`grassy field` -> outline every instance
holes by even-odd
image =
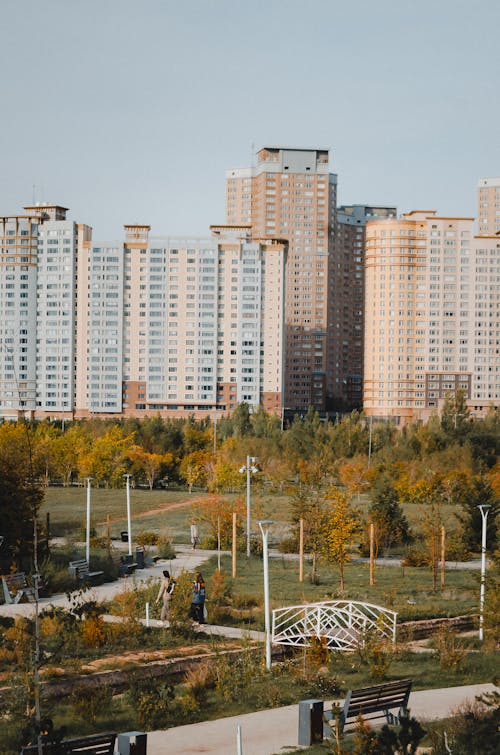
[[[193,505],[207,498],[207,494],[203,491],[190,493],[186,490],[159,490],[131,489],[132,528],[134,532],[153,531],[164,534],[169,533],[175,542],[189,542],[189,531]],[[40,517],[44,520],[49,511],[52,535],[78,538],[84,525],[86,513],[86,487],[51,487],[46,489]],[[98,536],[105,534],[106,516],[110,515],[112,536],[118,537],[121,530],[126,528],[126,489],[113,489],[93,488],[91,492],[91,516]],[[291,514],[290,495],[271,495],[258,488],[252,494],[251,503],[253,530],[257,532],[256,521],[261,518],[272,519],[274,523],[270,539],[275,546],[289,530]],[[404,512],[411,526],[418,527],[422,507],[415,505],[404,505]],[[456,506],[443,506],[443,516],[446,524],[452,526],[455,519]],[[362,513],[366,512],[370,504],[369,496],[363,495],[355,499],[354,504]],[[230,499],[239,496],[229,495],[224,497]],[[201,526],[200,532],[202,539],[204,534]]]
[[[341,597],[385,606],[398,612],[398,622],[431,617],[452,616],[477,612],[479,596],[479,581],[477,571],[452,569],[446,572],[445,590],[433,592],[431,574],[428,568],[402,568],[398,566],[378,566],[375,572],[375,585],[370,588],[368,564],[348,563],[345,570],[345,596],[340,596],[338,589],[339,584],[338,573],[334,567],[324,564],[319,567],[320,584],[312,584],[307,577],[308,564],[305,568],[305,581],[300,583],[298,579],[298,561],[283,557],[271,557],[269,563],[269,575],[271,608],[334,599]],[[263,561],[256,557],[239,556],[237,564],[237,578],[228,577],[233,593],[241,604],[262,603],[263,585]],[[257,626],[264,626],[261,609],[252,612],[252,621]],[[216,558],[212,558],[204,569],[204,576],[209,576],[217,567]],[[226,574],[231,575],[231,562],[229,557],[222,557],[221,565]]]

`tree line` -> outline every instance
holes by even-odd
[[[431,528],[440,524],[442,504],[456,504],[463,521],[462,538],[470,549],[477,549],[480,526],[479,502],[489,503],[495,508],[489,519],[489,543],[496,535],[495,516],[500,488],[500,417],[494,409],[482,420],[471,420],[463,397],[459,394],[446,400],[441,414],[433,416],[426,424],[409,425],[401,430],[391,423],[370,420],[358,411],[334,421],[323,421],[312,409],[281,427],[281,418],[267,414],[261,408],[251,413],[247,404],[240,404],[232,415],[219,418],[216,426],[210,419],[164,419],[159,416],[142,419],[94,419],[63,424],[55,421],[4,423],[0,426],[0,514],[20,543],[27,540],[31,512],[36,512],[43,497],[43,487],[55,482],[67,486],[91,476],[96,486],[123,487],[123,474],[131,474],[135,482],[151,488],[158,484],[184,484],[188,489],[199,488],[218,494],[244,490],[247,478],[239,471],[247,456],[258,457],[259,474],[254,481],[268,493],[285,493],[291,496],[294,527],[302,517],[311,523],[305,527],[308,546],[314,541],[314,528],[322,519],[325,500],[336,500],[337,509],[341,493],[352,506],[363,493],[369,492],[372,499],[371,519],[376,524],[376,548],[383,551],[396,542],[408,542],[410,534],[399,507],[401,503],[422,504]]]

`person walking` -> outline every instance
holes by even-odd
[[[196,549],[197,546],[199,541],[199,535],[197,522],[193,520],[193,521],[191,525],[191,541],[193,549]]]
[[[162,606],[160,618],[160,621],[164,622],[170,618],[170,614],[172,594],[175,587],[175,580],[171,578],[168,570],[163,570],[163,576],[156,602],[157,605],[162,600]]]
[[[193,583],[193,596],[190,611],[190,616],[194,623],[204,624],[205,622],[204,612],[206,595],[206,586],[202,574],[198,571],[195,575],[195,579]]]

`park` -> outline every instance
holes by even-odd
[[[26,583],[4,584],[0,614],[1,649],[2,753],[18,752],[32,740],[37,721],[48,720],[64,740],[105,732],[156,731],[293,705],[296,719],[301,700],[343,700],[348,692],[411,679],[410,715],[413,695],[436,689],[495,684],[498,673],[498,608],[499,604],[497,536],[499,427],[496,416],[456,428],[446,417],[402,433],[385,425],[368,428],[361,415],[352,415],[331,426],[309,416],[297,419],[282,431],[270,417],[240,412],[217,428],[217,446],[209,423],[151,423],[133,428],[105,422],[69,427],[5,425],[0,428],[0,472],[4,482],[0,505],[5,528],[0,554],[3,576],[24,575]],[[373,732],[354,724],[334,740],[310,746],[310,752],[378,752]],[[372,605],[395,617],[395,633],[381,634],[379,616],[350,633],[350,648],[332,647],[346,628],[340,617]],[[199,568],[206,579],[207,626],[193,625],[189,618],[193,573]],[[297,640],[297,620],[285,624],[283,611],[312,612],[327,618],[304,642]],[[161,622],[157,597],[162,570],[168,568],[177,581],[168,622]],[[425,721],[421,745],[446,754],[442,724]],[[495,725],[492,701],[474,706],[478,731]],[[456,721],[446,731],[460,753],[462,730]],[[194,520],[199,528],[199,547],[193,548],[190,532]],[[296,730],[287,745],[299,744]],[[15,469],[9,461],[14,454],[19,461]]]

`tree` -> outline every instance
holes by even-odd
[[[470,413],[467,404],[466,397],[466,393],[463,389],[459,389],[454,392],[451,392],[446,395],[441,413],[441,426],[443,430],[447,435],[456,439],[463,443],[470,427]]]
[[[123,476],[127,471],[127,458],[134,441],[133,435],[124,436],[121,428],[117,425],[113,425],[101,436],[94,439],[88,451],[80,461],[79,470],[81,477],[93,477],[98,484],[104,482],[106,486],[117,487],[121,486],[123,482]]]
[[[368,519],[374,524],[376,553],[381,549],[384,553],[395,543],[407,543],[411,541],[410,527],[399,502],[398,493],[387,477],[383,476],[379,479],[374,488],[372,496],[373,502],[369,510]]]
[[[65,487],[71,484],[72,475],[78,472],[80,458],[81,460],[88,452],[90,445],[90,439],[87,435],[84,428],[80,424],[72,423],[65,433],[58,436],[53,440],[53,464],[55,473],[63,479],[63,484]]]
[[[38,511],[43,499],[43,491],[34,483],[31,456],[31,445],[30,428],[23,421],[15,424],[6,423],[0,426],[0,512],[1,534],[4,539],[0,552],[0,562],[2,569],[8,570],[13,565],[19,570],[30,571],[34,557],[34,534]]]
[[[152,490],[154,485],[155,480],[159,477],[162,467],[173,464],[173,455],[170,453],[161,454],[155,453],[150,453],[137,446],[130,448],[128,455],[133,464],[133,469],[136,473],[143,474],[147,479],[150,490]]]
[[[241,535],[243,531],[242,524],[242,516],[245,510],[243,501],[240,497],[235,501],[230,501],[217,495],[211,495],[206,499],[194,503],[192,509],[193,519],[200,523],[203,534],[203,542],[210,548],[217,548],[218,534],[220,527],[221,547],[226,549],[230,549],[232,544],[232,528],[233,512],[239,514],[237,522],[237,535]]]
[[[487,537],[487,546],[490,551],[494,551],[498,545],[497,530],[497,517],[499,513],[498,497],[495,493],[488,478],[480,475],[473,479],[470,495],[462,503],[462,513],[457,514],[464,530],[464,540],[469,549],[476,552],[481,549],[482,535],[482,516],[479,507],[481,505],[487,505],[491,506],[488,516],[486,533]]]
[[[179,471],[180,477],[185,481],[191,494],[194,485],[202,486],[206,486],[207,480],[207,465],[210,460],[210,455],[203,451],[194,451],[183,458],[180,464]]]
[[[328,562],[337,564],[340,577],[340,592],[344,592],[344,566],[350,559],[350,551],[360,527],[359,515],[351,508],[347,495],[337,488],[332,488],[329,492],[327,499],[328,506],[322,529],[322,540],[321,551]]]

